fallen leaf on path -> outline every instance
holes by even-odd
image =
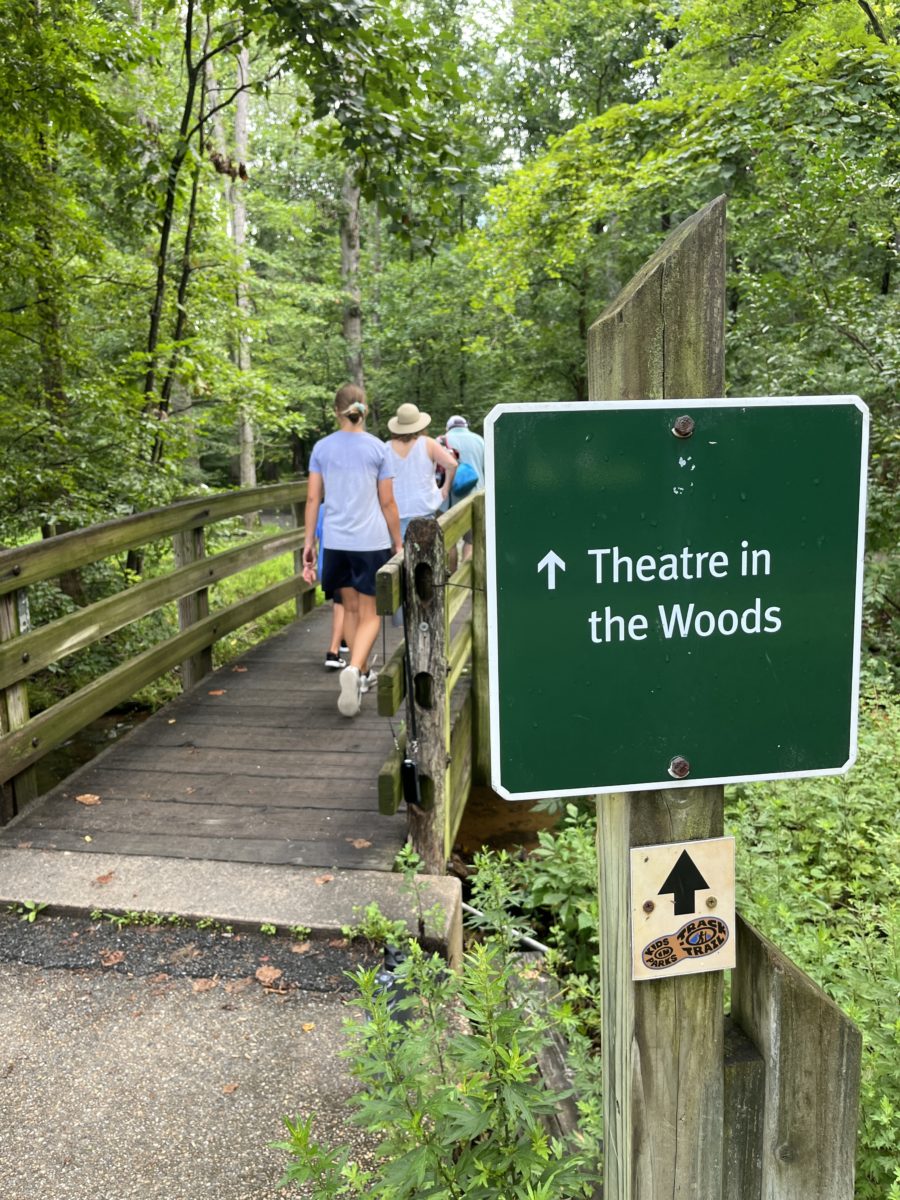
[[[214,696],[220,696],[226,694],[226,689],[218,689],[214,690],[210,690],[207,695]]]
[[[16,844],[18,849],[27,849],[32,847],[32,842],[20,842]]]
[[[75,796],[75,801],[86,806],[91,806],[98,805],[102,803],[100,796],[92,793],[83,793]]]
[[[283,973],[281,969],[269,966],[264,966],[257,969],[255,973],[255,978],[264,986],[271,986],[275,981],[281,977]]]
[[[231,1082],[223,1086],[223,1094],[229,1095],[234,1093],[238,1088],[239,1085],[235,1082]]]
[[[167,961],[171,963],[198,958],[202,953],[197,947],[195,943],[190,943],[172,952]]]
[[[172,725],[176,723],[176,719],[175,718],[171,718],[166,722],[170,725]]]
[[[232,672],[239,673],[244,673],[249,669],[245,666],[237,665],[232,668]]]
[[[330,939],[328,945],[333,948],[344,948],[349,944],[346,938],[335,938],[334,939]]]
[[[100,958],[101,964],[105,967],[111,967],[119,964],[124,961],[125,955],[124,951],[120,950],[112,951],[103,949],[100,953]]]
[[[217,987],[219,981],[217,977],[211,978],[200,978],[193,981],[192,987],[193,993],[200,993],[207,992]]]
[[[111,870],[105,874],[100,875],[95,878],[94,883],[100,885],[106,885],[111,882],[115,875],[115,870]]]
[[[314,879],[315,884],[320,886],[332,882],[334,878],[333,874],[324,874]]]
[[[226,993],[232,994],[240,992],[244,990],[253,982],[252,978],[248,976],[224,983],[224,989]]]
[[[301,943],[292,943],[290,948],[292,953],[299,954],[304,954],[309,951],[311,944],[308,940]]]
[[[370,847],[373,843],[363,838],[352,839],[348,838],[346,839],[354,848],[361,849]]]
[[[159,972],[149,977],[147,981],[150,984],[157,984],[167,982],[170,978],[168,974],[164,972]]]
[[[305,1022],[301,1027],[303,1032],[307,1033],[311,1032],[316,1029],[315,1023],[311,1022]]]
[[[83,839],[86,843],[91,843],[93,839],[90,835],[85,835]]]

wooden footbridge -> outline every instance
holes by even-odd
[[[483,496],[471,497],[440,519],[412,523],[403,553],[391,560],[378,576],[378,607],[387,619],[404,600],[411,640],[407,667],[401,633],[388,619],[376,649],[382,657],[377,695],[366,695],[360,716],[348,721],[336,709],[337,678],[323,667],[330,617],[300,573],[305,481],[196,498],[0,552],[0,846],[389,871],[408,836],[432,873],[443,872],[475,774],[485,775],[486,735]],[[45,795],[38,796],[35,765],[43,756],[173,668],[179,672],[184,693]],[[28,588],[166,539],[174,543],[172,568],[32,629]],[[178,629],[36,715],[30,713],[28,681],[66,658],[167,605],[178,605]],[[213,649],[222,638],[286,602],[294,606],[295,618],[281,632],[213,670]],[[293,527],[270,536],[247,535],[225,552],[207,555],[208,530],[217,523],[275,508],[291,511]],[[227,606],[216,607],[215,583],[267,560],[290,556],[284,578]],[[406,749],[407,678],[411,681],[422,806],[403,804],[400,765]],[[454,573],[446,566],[454,544],[472,529],[475,554]]]

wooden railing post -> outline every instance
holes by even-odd
[[[205,531],[203,525],[175,534],[173,540],[174,556],[176,568],[186,566],[205,557]],[[208,588],[202,588],[178,600],[179,628],[183,631],[207,617],[209,613]],[[203,648],[182,663],[181,670],[182,690],[188,691],[213,669],[212,645]]]
[[[853,1199],[862,1047],[862,1038],[856,1026],[808,976],[751,926],[739,918],[737,932],[737,966],[732,976],[732,1008],[735,1021],[759,1050],[763,1064],[754,1120],[742,1122],[734,1160],[725,1162],[726,1200],[849,1200]]]
[[[605,1200],[721,1200],[722,1190],[723,1104],[723,974],[718,972],[640,983],[631,981],[629,859],[630,847],[717,837],[723,833],[723,787],[618,794],[598,799],[602,983]],[[725,201],[720,197],[680,225],[592,326],[588,338],[589,398],[609,401],[716,397],[724,393]]]
[[[5,824],[23,808],[25,804],[38,794],[35,768],[31,766],[7,782],[0,784],[0,824]],[[27,589],[18,589],[0,596],[0,642],[6,642],[28,631],[29,625]],[[25,725],[29,719],[29,705],[27,685],[23,680],[0,690],[0,733],[6,734]]]
[[[424,873],[444,874],[447,856],[447,823],[449,725],[449,697],[447,687],[447,648],[448,640],[445,578],[446,562],[443,531],[437,521],[429,517],[410,521],[405,540],[405,585],[404,590],[405,620],[412,686],[407,695],[408,714],[407,733],[410,738],[414,727],[416,742],[414,757],[418,765],[423,806],[408,805],[410,842],[421,858]]]
[[[490,786],[490,712],[488,658],[487,589],[485,520],[485,496],[481,493],[475,497],[472,510],[473,546],[472,641],[472,694],[473,712],[472,733],[473,749],[472,782],[478,786]]]

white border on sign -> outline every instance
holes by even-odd
[[[492,789],[507,800],[527,800],[624,792],[706,786],[777,779],[822,777],[845,774],[856,761],[858,746],[858,712],[868,449],[869,435],[869,409],[858,395],[832,396],[698,399],[502,404],[495,406],[484,418],[486,491],[485,498],[487,565],[487,612],[488,620]],[[680,412],[698,408],[740,409],[754,407],[794,407],[850,404],[861,412],[863,419],[861,442],[860,483],[850,720],[850,756],[842,766],[773,774],[721,776],[680,780],[668,778],[656,782],[630,783],[563,790],[509,792],[500,781],[500,733],[497,607],[494,445],[494,424],[506,413],[567,412],[668,409]]]

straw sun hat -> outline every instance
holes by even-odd
[[[400,405],[395,416],[388,421],[388,427],[390,432],[398,436],[409,435],[420,432],[427,427],[431,420],[430,414],[420,411],[416,405],[411,403],[405,403]]]

